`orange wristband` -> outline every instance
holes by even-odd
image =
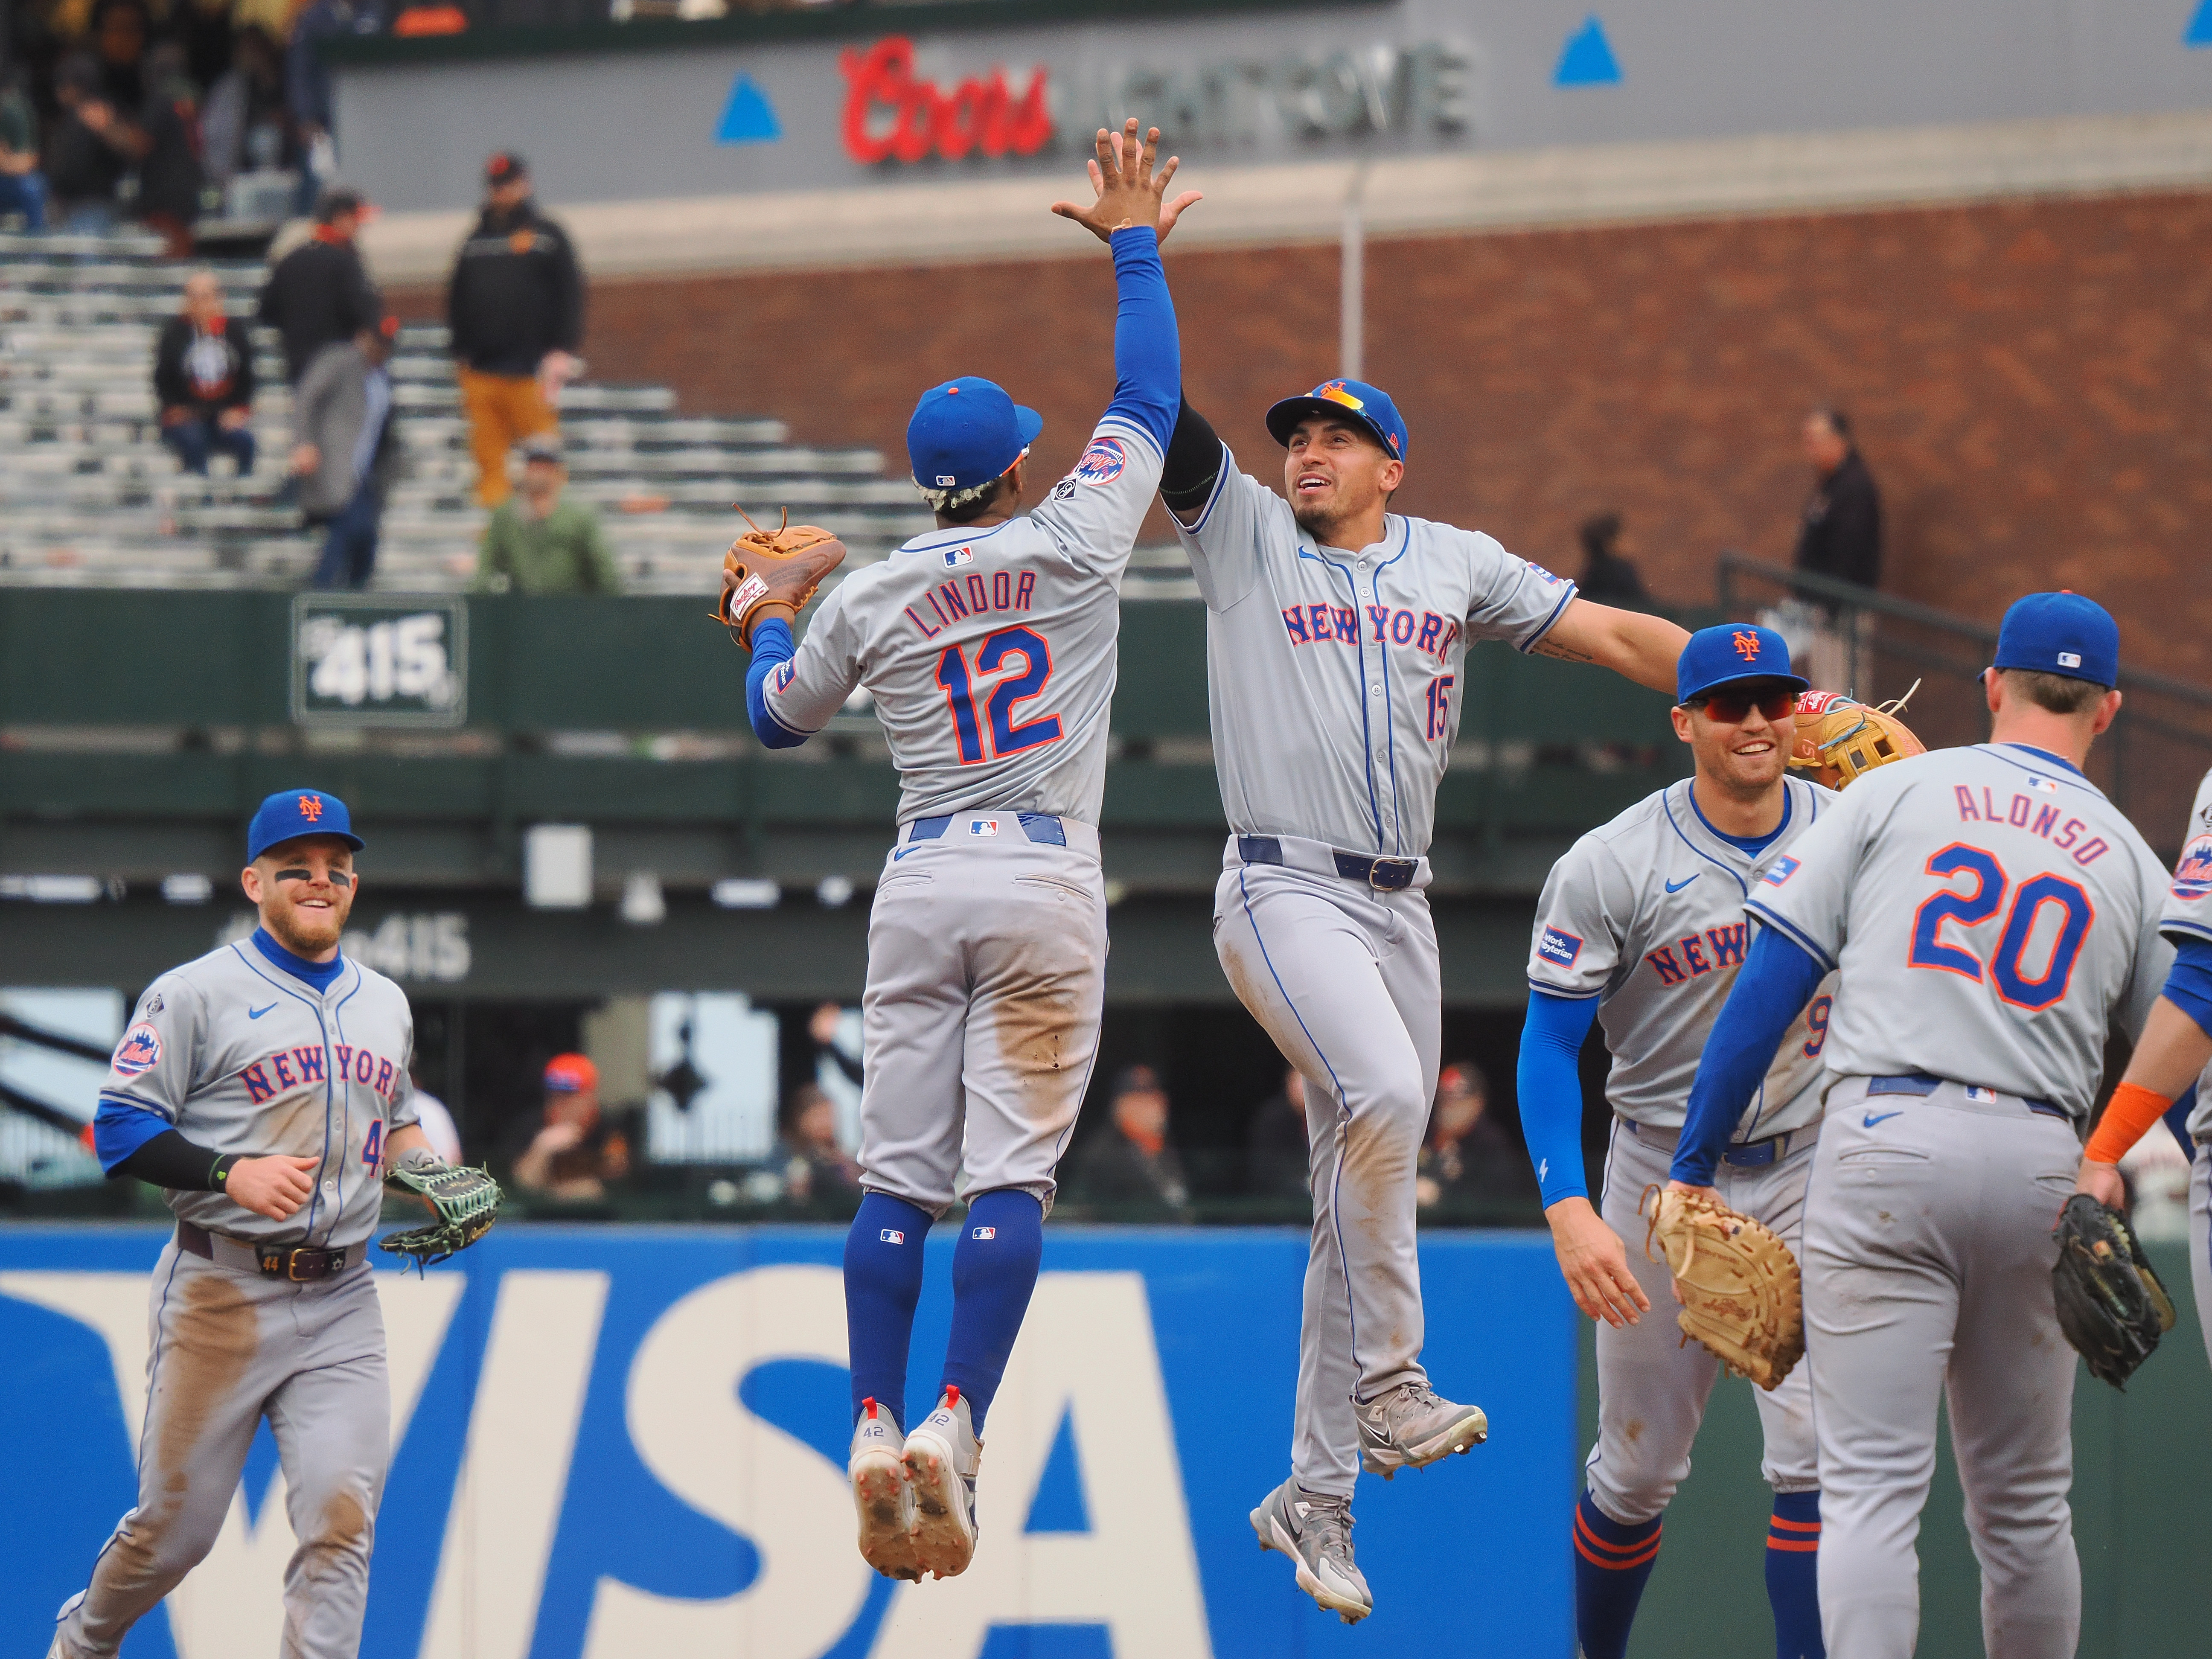
[[[2142,1085],[2123,1082],[2118,1085],[2097,1128],[2084,1151],[2086,1160],[2114,1165],[2170,1107],[2172,1102]]]

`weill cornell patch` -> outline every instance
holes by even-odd
[[[112,1062],[113,1072],[125,1077],[136,1077],[152,1068],[161,1060],[161,1048],[159,1033],[152,1024],[142,1022],[132,1026],[124,1036],[114,1052]]]
[[[1539,941],[1537,954],[1546,961],[1562,967],[1571,967],[1577,958],[1584,942],[1581,938],[1565,933],[1555,927],[1546,927]]]
[[[1080,459],[1072,476],[1088,485],[1103,486],[1112,483],[1122,474],[1127,460],[1127,448],[1122,440],[1111,436],[1095,436]]]

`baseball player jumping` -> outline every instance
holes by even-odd
[[[2037,593],[2008,611],[1984,686],[1993,727],[1989,744],[1905,758],[1862,776],[1753,885],[1753,945],[1705,1048],[1670,1174],[1682,1189],[1705,1191],[1781,1041],[1828,974],[1839,975],[1824,1059],[1832,1074],[1802,1222],[1803,1299],[1822,1496],[1818,1590],[1826,1648],[1841,1659],[1908,1659],[1920,1619],[1915,1540],[1934,1465],[1939,1395],[1946,1400],[1982,1583],[1984,1644],[2002,1659],[2058,1659],[2076,1650],[2081,1589],[2068,1499],[2075,1355],[2061,1332],[2052,1294],[2053,1219],[2072,1190],[2111,1022],[2141,1031],[2172,958],[2158,932],[2166,876],[2137,831],[2081,773],[2093,741],[2118,713],[2118,629],[2102,607],[2072,593]]]
[[[1682,1343],[1671,1319],[1641,1317],[1668,1292],[1668,1270],[1644,1251],[1644,1194],[1667,1178],[1699,1054],[1746,957],[1746,897],[1836,799],[1818,783],[1787,777],[1796,694],[1808,684],[1790,672],[1788,643],[1765,628],[1718,626],[1695,633],[1680,659],[1674,730],[1694,753],[1694,771],[1581,838],[1553,869],[1538,905],[1518,1073],[1520,1109],[1563,1273],[1579,1307],[1595,1320],[1601,1429],[1573,1520],[1578,1641],[1584,1659],[1623,1659],[1638,1600],[1656,1561],[1663,1512],[1689,1468],[1691,1449],[1721,1364],[1704,1346]],[[1795,1246],[1820,1121],[1820,1082],[1832,1000],[1826,985],[1797,1011],[1747,1109],[1731,1127],[1718,1178],[1728,1202]],[[1819,1534],[1819,1495],[1808,1376],[1802,1365],[1757,1400],[1765,1438],[1765,1475],[1775,1492],[1765,1571],[1780,1659],[1822,1655],[1814,1557]],[[1606,1089],[1614,1115],[1599,1211],[1586,1195],[1577,1059],[1594,1017],[1601,1024],[1613,1061]]]
[[[2160,999],[2151,1011],[2125,1073],[2084,1153],[2075,1187],[2115,1209],[2123,1206],[2124,1186],[2116,1165],[2158,1117],[2165,1115],[2193,1154],[2190,1205],[2191,1281],[2209,1354],[2212,1354],[2212,771],[2200,783],[2186,831],[2188,839],[2176,865],[2160,916],[2161,931],[2178,952]]]
[[[1115,395],[1073,471],[1024,514],[1025,458],[1042,422],[988,380],[963,377],[926,392],[908,428],[911,466],[939,526],[834,590],[794,652],[784,605],[754,628],[748,695],[753,729],[769,747],[793,746],[821,728],[859,684],[869,688],[902,782],[898,833],[875,890],[864,1000],[863,1198],[844,1255],[855,1427],[849,1462],[864,1559],[887,1577],[959,1574],[976,1547],[975,1486],[985,1420],[1034,1287],[1056,1164],[1073,1126],[1095,1056],[1108,936],[1097,830],[1118,636],[1120,583],[1157,483],[1181,379],[1176,326],[1158,256],[1158,234],[1194,197],[1162,206],[1174,160],[1154,173],[1156,130],[1139,146],[1134,120],[1124,133],[1097,135],[1101,194],[1094,207],[1063,210],[1109,241],[1118,285]],[[927,1231],[951,1204],[963,1169],[968,1212],[953,1261],[953,1327],[934,1411],[905,1433],[908,1358]]]
[[[1487,1434],[1482,1412],[1439,1397],[1419,1362],[1425,1335],[1415,1247],[1416,1163],[1440,1068],[1441,993],[1437,941],[1425,894],[1435,795],[1462,714],[1461,665],[1471,639],[1501,639],[1524,651],[1601,664],[1670,694],[1685,632],[1668,622],[1582,601],[1571,584],[1510,554],[1490,537],[1387,512],[1405,473],[1408,431],[1387,394],[1359,381],[1334,380],[1272,406],[1267,425],[1285,450],[1282,496],[1243,472],[1208,423],[1185,402],[1177,413],[1160,483],[1207,608],[1211,730],[1230,835],[1215,904],[1215,945],[1231,987],[1306,1082],[1315,1219],[1305,1288],[1291,1475],[1251,1514],[1261,1543],[1291,1555],[1301,1589],[1352,1623],[1373,1607],[1350,1543],[1351,1497],[1360,1468],[1386,1475],[1468,1449]]]
[[[353,860],[362,846],[343,801],[319,791],[297,789],[268,797],[251,823],[242,886],[261,918],[252,936],[163,974],[144,994],[115,1053],[94,1120],[95,1148],[106,1170],[162,1187],[178,1224],[153,1273],[148,1396],[138,1460],[138,1499],[100,1550],[88,1589],[63,1605],[52,1659],[114,1655],[130,1629],[207,1554],[229,1509],[259,1419],[268,1418],[283,1461],[290,1522],[300,1542],[284,1577],[286,1656],[343,1659],[358,1650],[390,1434],[385,1335],[365,1246],[379,1218],[384,1173],[396,1164],[444,1170],[416,1121],[407,1073],[414,1036],[407,998],[390,979],[343,956],[338,943],[359,888]]]

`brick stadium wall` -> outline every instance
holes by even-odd
[[[1371,242],[1369,253],[1368,374],[1399,398],[1413,439],[1404,509],[1492,531],[1513,550],[1573,571],[1577,521],[1605,506],[1625,512],[1648,579],[1666,597],[1705,599],[1719,549],[1785,558],[1808,477],[1796,445],[1797,419],[1814,402],[1836,401],[1851,413],[1888,507],[1890,591],[1990,619],[2029,586],[2074,586],[2112,605],[2138,664],[2212,683],[2212,580],[2200,534],[2212,508],[2212,194],[2060,201]],[[593,289],[587,351],[599,376],[672,382],[690,410],[774,412],[806,441],[872,443],[899,457],[904,421],[921,386],[960,372],[992,375],[1044,411],[1043,477],[1066,469],[1110,388],[1111,279],[1103,255],[1095,261],[609,281]],[[1184,330],[1188,388],[1250,466],[1273,477],[1278,455],[1259,421],[1267,401],[1334,371],[1338,265],[1334,248],[1176,252],[1168,261]],[[435,314],[435,295],[402,295],[412,314]]]

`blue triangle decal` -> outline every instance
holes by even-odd
[[[2203,0],[2196,10],[2185,33],[2184,45],[2190,47],[2212,46],[2212,0]]]
[[[1065,1408],[1023,1529],[1027,1534],[1085,1534],[1091,1531],[1071,1407]]]
[[[281,1464],[278,1449],[266,1418],[258,1422],[241,1478],[249,1525],[259,1526],[261,1512],[272,1489],[272,1480]]]
[[[747,73],[740,72],[732,84],[714,135],[717,144],[731,145],[777,142],[783,135],[776,113],[763,91]]]
[[[1618,84],[1623,76],[1600,19],[1594,12],[1565,43],[1554,75],[1554,86],[1562,87]]]

